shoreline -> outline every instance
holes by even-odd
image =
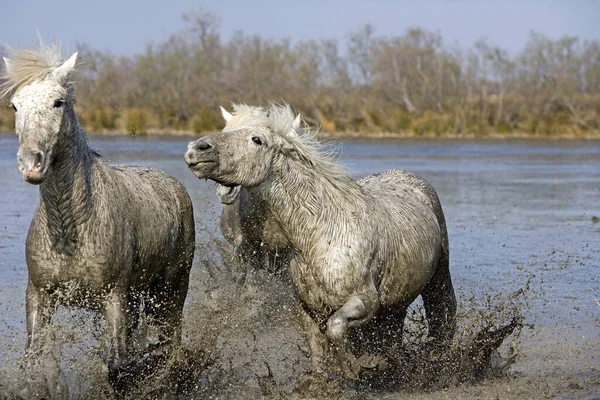
[[[534,134],[522,132],[501,133],[495,132],[484,134],[475,134],[471,133],[459,134],[439,134],[433,133],[417,134],[413,132],[379,132],[373,133],[353,131],[347,131],[331,133],[322,131],[317,133],[318,139],[401,139],[434,140],[492,140],[490,141],[515,139],[522,140],[580,140],[600,140],[600,130],[594,130],[581,134],[577,135],[570,133],[555,135]],[[152,128],[143,133],[133,135],[129,133],[124,129],[106,130],[91,132],[87,132],[88,135],[99,136],[105,136],[150,137],[198,137],[218,132],[220,131],[208,131],[197,133],[192,131],[186,130],[160,129]],[[2,130],[0,134],[15,134],[15,130]]]

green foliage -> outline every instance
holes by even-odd
[[[501,121],[503,122],[499,122],[496,126],[496,132],[500,133],[501,134],[507,134],[512,132],[513,130],[511,126],[505,122]]]
[[[410,130],[411,120],[410,112],[409,114],[406,110],[400,108],[396,108],[389,112],[386,121],[387,130],[390,132],[405,132]]]
[[[147,118],[145,110],[135,108],[124,109],[124,121],[126,130],[129,134],[134,135],[139,135],[147,133]]]
[[[13,109],[8,107],[4,107],[0,109],[0,131],[13,131],[15,126],[15,115]]]
[[[190,126],[191,130],[196,133],[209,132],[213,132],[222,129],[224,124],[217,110],[213,111],[202,109],[197,112],[195,116],[191,119]]]
[[[445,134],[453,133],[455,127],[453,118],[447,114],[439,114],[429,110],[422,114],[412,119],[410,125],[410,129],[418,135],[424,135],[431,134],[438,136]]]
[[[83,126],[90,132],[96,132],[111,131],[116,129],[119,116],[115,109],[108,107],[103,107],[101,108],[89,108],[79,113]]]

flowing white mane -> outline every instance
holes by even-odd
[[[267,115],[267,111],[262,107],[251,106],[244,104],[232,104],[233,110],[232,117],[226,124],[224,130],[232,130],[244,126],[257,127],[270,125]]]
[[[332,160],[337,157],[337,151],[323,151],[321,143],[315,138],[319,130],[310,128],[302,118],[299,125],[295,123],[296,115],[289,105],[272,104],[266,108],[234,103],[232,117],[227,123],[225,130],[235,129],[243,126],[254,127],[267,127],[275,134],[280,137],[292,146],[295,155],[309,165],[317,172],[335,179],[341,179],[345,181],[349,178],[341,166]]]
[[[40,41],[39,45],[19,50],[4,45],[11,55],[11,59],[5,59],[6,68],[0,75],[0,80],[4,81],[0,86],[0,97],[9,96],[20,87],[45,78],[65,61],[62,56],[60,46],[56,43],[47,45]]]

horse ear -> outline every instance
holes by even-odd
[[[66,84],[66,82],[70,73],[74,70],[77,60],[78,53],[76,51],[71,57],[60,66],[55,69],[53,73],[54,78]]]
[[[11,63],[9,59],[5,57],[3,57],[3,58],[5,65],[5,70],[8,72],[9,71],[11,67]]]
[[[220,108],[222,115],[226,122],[228,122],[233,118],[232,114],[227,111],[224,107],[220,106]]]
[[[300,114],[298,114],[292,123],[292,129],[288,134],[288,136],[294,136],[298,134],[298,132],[297,132],[301,125],[302,120]]]
[[[301,124],[301,116],[299,113],[296,118],[294,120],[292,124],[292,127],[294,131],[298,130],[300,128]]]

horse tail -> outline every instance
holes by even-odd
[[[429,337],[432,338],[434,343],[445,345],[450,343],[456,330],[456,316],[457,304],[450,273],[449,262],[449,246],[447,229],[442,207],[436,192],[429,184],[427,190],[427,193],[430,200],[439,225],[441,236],[441,244],[440,255],[438,259],[434,274],[424,289],[421,294],[429,326]]]

